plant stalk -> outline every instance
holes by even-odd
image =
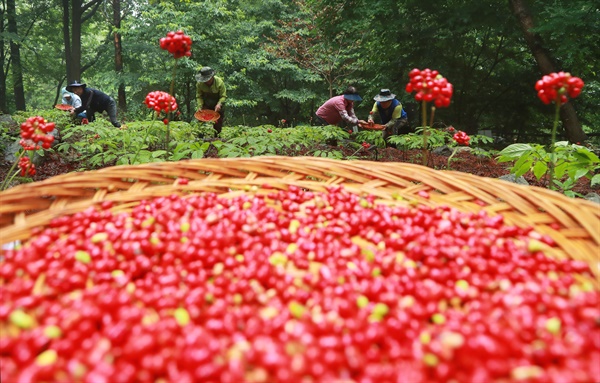
[[[558,101],[554,103],[556,104],[555,113],[555,117],[551,137],[551,144],[549,150],[550,154],[549,171],[549,188],[552,190],[556,190],[554,182],[555,178],[555,171],[556,163],[555,152],[556,132],[557,130],[560,112],[561,103],[562,102]]]
[[[427,108],[427,103],[424,99],[422,102],[422,113],[423,135],[423,166],[427,166],[428,160],[428,149],[427,151],[428,145],[428,140],[427,117],[427,113],[426,106]]]
[[[179,59],[175,59],[175,63],[173,67],[172,76],[170,87],[170,92],[169,94],[174,97],[174,90],[178,60]],[[167,124],[166,133],[166,137],[165,150],[169,151],[168,150],[169,148],[170,134],[170,126],[171,125]],[[170,122],[172,114],[172,111],[169,111],[168,115],[167,113],[167,118]]]
[[[135,162],[142,147],[146,142],[147,138],[148,137],[150,128],[155,124],[156,120],[156,114],[152,125],[146,129],[145,135],[142,142],[142,145],[139,146],[133,159],[130,164],[132,165],[136,163]]]
[[[450,170],[451,168],[451,166],[450,166],[452,158],[454,157],[458,150],[458,147],[455,147],[451,155],[449,156],[447,164],[447,170]]]
[[[21,152],[16,158],[10,169],[8,170],[6,179],[4,181],[0,187],[0,191],[5,191],[11,181],[19,174],[19,170],[16,172],[11,176],[9,176],[14,170],[16,168],[17,164],[25,153],[26,152],[22,151]]]

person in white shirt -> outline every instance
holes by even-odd
[[[70,92],[64,88],[62,90],[62,104],[69,105],[74,109],[78,108],[82,106],[82,102],[80,97],[77,94]],[[77,113],[77,117],[82,118],[87,118],[87,115],[85,109],[84,111],[78,114]]]

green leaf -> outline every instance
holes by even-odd
[[[595,186],[596,184],[600,184],[600,174],[597,174],[593,176],[591,180],[591,186]]]
[[[160,157],[168,153],[167,151],[163,150],[156,150],[158,151],[153,151],[151,155],[152,155],[153,159],[154,158]]]
[[[194,159],[199,159],[204,157],[204,150],[200,149],[193,152],[192,151],[191,158]]]
[[[533,167],[533,173],[537,180],[541,180],[539,179],[547,172],[548,168],[548,166],[544,163],[540,161],[538,161]]]
[[[515,160],[525,155],[529,154],[534,150],[530,144],[524,144],[519,143],[513,144],[508,146],[498,153],[500,157],[509,158]],[[503,162],[507,162],[506,160],[504,161],[498,161]]]
[[[518,161],[515,165],[511,170],[517,178],[523,175],[528,172],[531,168],[532,163],[526,159],[523,161]]]
[[[572,177],[575,180],[577,180],[583,177],[587,174],[588,174],[588,169],[582,168],[578,168],[580,169],[577,169]]]

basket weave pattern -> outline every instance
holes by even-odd
[[[0,193],[0,243],[6,243],[27,238],[32,228],[48,224],[53,218],[75,213],[105,201],[115,202],[115,210],[126,210],[138,204],[140,200],[161,196],[194,192],[211,192],[231,197],[250,192],[267,194],[275,189],[286,189],[290,184],[312,191],[325,191],[328,185],[343,185],[348,191],[359,194],[366,193],[375,195],[380,203],[393,204],[419,203],[433,206],[447,205],[465,212],[478,212],[483,210],[492,215],[503,214],[506,223],[521,226],[533,226],[539,233],[551,236],[558,244],[549,256],[582,260],[588,263],[597,276],[600,264],[600,206],[591,202],[573,199],[547,189],[519,185],[460,172],[440,171],[418,165],[403,163],[384,163],[365,161],[344,161],[310,157],[257,157],[229,159],[204,159],[175,162],[113,167],[80,173],[70,173],[35,183],[20,185]],[[179,177],[188,179],[189,183],[184,185],[177,183]],[[430,193],[428,198],[422,197],[423,191]]]

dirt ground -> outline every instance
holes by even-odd
[[[451,164],[451,170],[469,173],[479,176],[494,178],[509,174],[510,165],[506,163],[499,163],[493,158],[481,158],[467,152],[460,152],[455,155]],[[416,150],[405,151],[392,148],[379,149],[370,151],[362,151],[356,154],[353,148],[339,147],[346,157],[353,155],[362,160],[385,162],[404,162],[421,164],[421,150]],[[77,163],[67,162],[59,154],[50,154],[42,164],[37,167],[37,172],[33,179],[35,181],[40,181],[58,175],[75,171],[80,167]],[[442,170],[447,169],[448,157],[429,152],[429,167]],[[587,179],[581,179],[573,190],[583,195],[592,192],[600,192],[597,188],[592,188]],[[544,177],[538,181],[531,173],[524,176],[530,185],[547,187],[547,181]],[[0,179],[4,180],[11,164],[4,162],[0,168]],[[207,157],[216,157],[216,151],[207,151]]]

